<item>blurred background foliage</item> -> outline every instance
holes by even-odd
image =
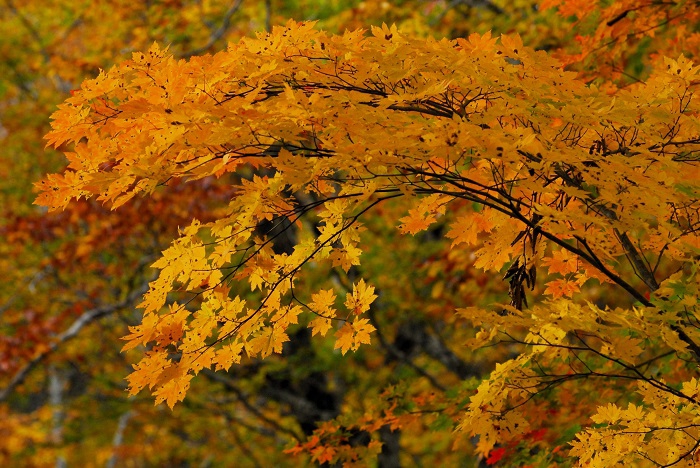
[[[51,113],[85,79],[157,41],[180,59],[225,49],[227,43],[284,24],[288,19],[317,21],[317,27],[335,32],[394,22],[406,34],[453,38],[488,32],[521,34],[525,44],[554,53],[585,79],[593,79],[591,69],[606,69],[594,78],[612,91],[646,75],[656,57],[663,54],[693,56],[700,42],[687,1],[665,9],[668,17],[684,19],[680,25],[670,21],[647,33],[616,38],[598,29],[621,14],[611,2],[558,2],[559,11],[528,0],[406,0],[402,1],[310,0],[3,0],[0,4],[0,267],[3,274],[0,290],[0,463],[4,466],[296,466],[313,463],[309,454],[294,455],[282,451],[315,436],[338,439],[361,462],[381,466],[473,466],[481,462],[472,455],[469,441],[453,452],[455,409],[446,400],[466,402],[479,380],[500,360],[518,353],[517,347],[500,347],[476,354],[453,345],[470,337],[473,330],[455,321],[455,307],[507,301],[507,283],[472,268],[473,253],[449,249],[440,225],[416,237],[399,235],[394,226],[405,211],[401,203],[382,205],[381,212],[366,223],[364,264],[347,277],[319,269],[305,280],[345,291],[354,277],[371,278],[380,296],[370,315],[378,333],[372,344],[343,357],[332,349],[332,340],[312,339],[302,323],[281,356],[248,362],[225,373],[205,373],[194,380],[188,398],[172,412],[162,405],[154,408],[151,396],[126,397],[124,378],[142,350],[120,354],[121,338],[141,318],[135,307],[153,273],[148,267],[191,218],[212,219],[231,193],[208,180],[179,185],[146,200],[136,199],[115,212],[84,200],[59,213],[48,214],[33,204],[33,184],[46,173],[59,171],[67,163],[61,152],[43,148]],[[566,461],[566,449],[553,453],[531,449],[540,442],[560,447],[573,437],[582,415],[572,413],[557,420],[572,422],[531,436],[526,449],[513,448],[512,455],[537,466]],[[587,289],[587,299],[597,300],[607,293],[602,287]],[[403,431],[391,431],[392,422],[400,419]]]

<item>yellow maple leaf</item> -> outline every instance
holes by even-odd
[[[352,293],[346,294],[345,306],[356,315],[358,315],[368,310],[369,310],[370,305],[378,296],[374,294],[375,288],[372,286],[367,286],[362,278],[354,285]]]
[[[371,332],[377,330],[370,324],[368,319],[358,319],[353,323],[353,327],[355,330],[355,350],[359,348],[359,344],[370,344],[371,340],[370,336]]]
[[[262,359],[273,353],[281,353],[283,343],[289,341],[288,335],[279,327],[267,327],[257,336],[248,342],[247,350],[249,355],[259,354]]]
[[[352,349],[354,352],[359,348],[360,344],[370,344],[370,333],[376,329],[370,324],[368,319],[357,319],[354,323],[346,322],[344,326],[335,333],[336,341],[334,349],[340,349],[343,356],[348,350]]]
[[[681,391],[685,395],[689,397],[694,398],[700,393],[700,382],[696,378],[692,378],[691,380],[683,383]]]
[[[243,349],[243,343],[237,341],[227,345],[217,351],[213,362],[216,364],[216,370],[222,370],[226,371],[235,363],[239,363],[241,359],[241,353]]]
[[[594,423],[599,424],[604,423],[613,424],[619,420],[622,415],[622,411],[616,404],[610,403],[606,406],[602,406],[598,407],[597,413],[591,417]]]
[[[464,46],[468,46],[468,49],[473,50],[488,51],[493,49],[497,41],[497,38],[493,38],[490,31],[488,31],[483,35],[476,33],[470,34],[467,40],[462,39],[458,39],[458,43]]]
[[[480,232],[487,232],[492,229],[492,225],[483,213],[469,213],[456,219],[454,223],[450,226],[450,230],[446,234],[447,238],[453,239],[452,246],[456,246],[462,243],[469,245],[475,245],[477,242],[477,237]]]
[[[153,388],[156,384],[156,381],[163,370],[170,366],[170,361],[167,352],[159,351],[150,351],[145,353],[144,357],[137,364],[133,365],[133,372],[127,377],[129,392],[130,396],[138,394],[139,391],[145,387]]]
[[[485,270],[493,269],[498,270],[510,260],[515,248],[507,236],[491,237],[484,244],[484,246],[475,252],[476,259],[474,263],[474,267]]]
[[[312,295],[312,301],[310,307],[315,313],[323,315],[332,315],[334,310],[334,306],[336,298],[335,292],[331,289],[326,290],[321,290],[317,293]]]
[[[604,345],[602,351],[604,353],[608,353],[627,362],[634,364],[637,357],[644,351],[640,345],[644,343],[642,339],[626,336],[612,336],[608,338],[609,344]]]
[[[349,322],[346,322],[344,326],[335,333],[336,341],[334,349],[340,349],[343,356],[347,351],[353,347],[353,342],[354,330],[352,326]]]
[[[328,331],[332,328],[332,320],[322,317],[318,317],[310,321],[308,327],[312,329],[312,336],[316,336],[314,335],[319,334],[324,337]]]
[[[171,410],[177,402],[183,400],[189,388],[191,379],[193,378],[193,374],[184,374],[167,382],[158,388],[154,393],[156,398],[155,403],[157,405],[162,402],[165,401]]]

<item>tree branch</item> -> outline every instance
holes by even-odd
[[[210,36],[206,44],[198,48],[187,51],[180,54],[180,58],[186,58],[204,53],[226,34],[231,25],[232,16],[238,11],[244,0],[235,0],[224,14],[221,24]]]
[[[56,336],[54,340],[49,344],[48,348],[36,356],[31,360],[14,375],[6,387],[0,391],[0,401],[4,401],[9,397],[16,387],[22,383],[33,369],[48,356],[59,348],[59,346],[73,338],[87,325],[100,318],[127,307],[133,307],[134,303],[148,290],[147,282],[138,289],[133,291],[124,299],[118,303],[99,307],[84,312],[68,329]]]
[[[276,430],[287,434],[291,436],[297,441],[301,441],[303,438],[294,431],[283,426],[278,422],[269,418],[256,407],[249,402],[244,392],[237,386],[233,380],[220,373],[212,371],[208,369],[203,369],[201,373],[211,380],[223,384],[225,388],[235,394],[238,399],[251,413]]]

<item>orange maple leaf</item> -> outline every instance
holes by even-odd
[[[426,229],[436,220],[434,216],[430,215],[424,218],[424,214],[415,209],[409,211],[409,216],[404,217],[399,219],[402,223],[399,229],[402,233],[416,234],[416,233]]]
[[[559,273],[563,275],[576,272],[579,268],[578,263],[578,258],[567,250],[561,249],[553,252],[552,257],[546,257],[542,259],[542,264],[549,267],[549,274]]]
[[[328,463],[332,461],[336,454],[336,449],[332,447],[323,446],[319,446],[311,451],[312,456],[312,460],[318,461],[320,463]]]
[[[398,220],[402,222],[398,229],[403,233],[407,233],[414,234],[427,228],[436,221],[438,216],[444,214],[446,204],[449,200],[449,197],[444,196],[437,194],[433,194],[422,199],[417,207],[409,210],[409,215]]]
[[[564,279],[558,279],[553,281],[546,283],[546,288],[543,294],[550,295],[554,298],[558,298],[563,296],[567,297],[571,297],[572,295],[580,290],[579,284],[577,282]]]

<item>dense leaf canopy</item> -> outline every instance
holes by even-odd
[[[5,142],[16,152],[9,173],[22,173],[45,129],[41,114],[60,100],[45,141],[63,154],[43,163],[41,181],[32,175],[3,185],[7,217],[0,226],[9,277],[0,302],[5,320],[0,348],[4,387],[1,455],[17,463],[247,464],[254,466],[338,463],[346,465],[476,464],[692,466],[700,448],[698,269],[700,262],[700,101],[695,95],[700,69],[696,64],[698,7],[692,2],[624,2],[406,2],[279,6],[274,2],[164,2],[140,12],[118,4],[115,18],[100,20],[104,7],[66,13],[62,38],[51,40],[37,27],[53,20],[46,7],[8,3],[1,18],[34,47],[32,53],[2,62],[14,74],[0,95],[4,125],[16,125]],[[115,34],[93,44],[83,36],[114,21]],[[16,136],[17,115],[28,108],[37,119]],[[33,181],[40,210],[27,206]],[[85,73],[63,70],[84,59]],[[97,414],[113,426],[99,432]],[[245,19],[253,31],[232,28]]]

